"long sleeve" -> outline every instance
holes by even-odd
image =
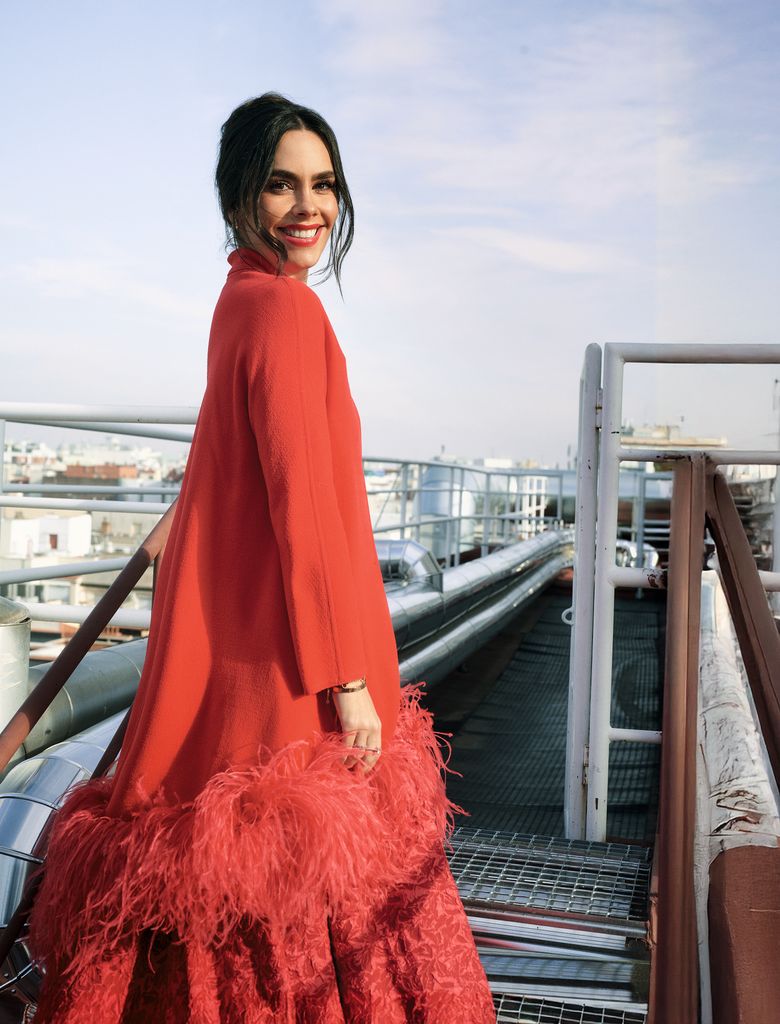
[[[365,653],[347,538],[339,507],[333,475],[333,456],[326,408],[327,380],[324,312],[317,296],[303,283],[277,278],[264,283],[244,310],[247,318],[246,353],[248,411],[267,488],[271,521],[279,552],[288,615],[303,690],[311,695],[335,684],[354,680],[366,674]]]

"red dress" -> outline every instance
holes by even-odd
[[[401,688],[395,639],[376,553],[363,474],[360,420],[349,390],[345,360],[319,299],[306,284],[276,274],[254,250],[239,249],[228,256],[231,268],[215,311],[209,345],[207,384],[158,580],[144,667],[115,776],[76,787],[57,816],[31,924],[31,944],[47,971],[35,1024],[271,1024],[401,1024],[485,1024],[496,1020],[487,983],[443,847],[457,809],[445,796],[443,755],[418,686]],[[370,774],[357,774],[341,764],[344,748],[327,687],[364,676],[382,723],[382,756]]]

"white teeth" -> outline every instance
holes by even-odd
[[[288,229],[283,229],[284,233],[293,237],[309,239],[315,237],[319,228],[304,230]]]

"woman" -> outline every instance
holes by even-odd
[[[326,249],[336,278],[352,238],[352,205],[333,132],[317,113],[268,93],[239,107],[223,126],[216,180],[232,250],[228,277],[215,311],[209,345],[207,385],[158,581],[145,664],[115,775],[74,789],[57,818],[31,923],[31,944],[47,967],[37,1024],[127,1024],[131,1022],[385,1024],[405,1022],[480,1024],[495,1020],[489,989],[443,849],[456,807],[445,797],[441,751],[417,686],[401,689],[395,640],[373,538],[363,474],[359,416],[350,395],[344,356],[307,277]]]

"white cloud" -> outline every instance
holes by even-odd
[[[343,41],[337,54],[326,56],[326,64],[349,76],[376,76],[422,68],[430,71],[442,56],[444,37],[440,24],[440,16],[446,13],[445,5],[435,0],[396,0],[391,4],[377,3],[370,0],[324,0],[319,6],[320,17],[324,23],[343,32]]]
[[[26,283],[36,288],[45,296],[62,298],[81,299],[99,295],[117,299],[151,309],[169,316],[199,323],[207,322],[211,314],[211,306],[137,277],[126,266],[106,261],[40,258],[18,267],[18,273]]]
[[[359,85],[342,107],[346,120],[354,124],[362,142],[357,158],[370,177],[391,166],[416,174],[409,187],[456,189],[480,205],[502,202],[509,208],[534,204],[594,217],[639,200],[663,205],[698,202],[757,180],[756,162],[731,151],[721,152],[703,130],[694,86],[708,72],[707,56],[693,52],[690,30],[678,8],[609,11],[585,7],[585,15],[549,30],[549,23],[530,27],[521,47],[513,34],[514,60],[509,61],[499,42],[493,65],[466,59],[481,46],[478,27],[472,41],[455,18],[446,19],[438,4],[415,7],[405,2],[389,14],[385,6],[341,0],[330,15],[344,28],[346,40],[330,60]],[[391,94],[376,71],[392,70],[400,77]]]
[[[557,273],[572,274],[613,272],[627,266],[627,260],[616,251],[607,246],[594,243],[576,242],[528,234],[507,229],[486,227],[482,228],[470,228],[466,227],[439,232],[453,239],[486,247],[508,254],[522,263],[532,267]]]

